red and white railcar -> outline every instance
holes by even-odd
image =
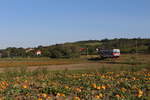
[[[99,53],[101,57],[108,58],[116,58],[120,56],[120,49],[108,49],[110,50],[106,49],[101,49],[103,50],[98,50],[98,54]]]

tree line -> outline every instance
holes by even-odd
[[[74,46],[72,45],[68,46],[67,44],[67,46],[63,44],[58,44],[56,45],[46,47],[40,46],[39,46],[36,48],[26,48],[28,49],[20,48],[10,47],[4,50],[0,50],[1,56],[2,57],[12,57],[10,58],[17,57],[43,57],[58,58],[70,58],[79,57],[80,55],[80,50],[78,46]],[[42,54],[38,54],[35,52],[40,51],[41,53]]]
[[[121,39],[112,39],[94,40],[81,41],[70,43],[59,44],[48,46],[40,46],[33,48],[21,48],[11,47],[1,50],[0,51],[0,56],[3,57],[42,57],[59,58],[69,58],[80,57],[80,55],[93,55],[97,54],[96,48],[110,49],[117,48],[121,50],[121,53],[136,53],[134,52],[143,53],[150,53],[150,39],[132,38],[134,39],[119,38]],[[41,51],[41,54],[36,54],[37,51]]]

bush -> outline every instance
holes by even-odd
[[[52,47],[50,47],[52,48],[45,51],[44,52],[43,56],[49,56],[51,58],[70,58],[79,57],[80,55],[79,47],[75,46],[71,46],[61,45],[56,45]]]
[[[58,50],[53,49],[55,50],[51,51],[51,56],[49,57],[54,58],[61,58],[62,57],[62,53]]]

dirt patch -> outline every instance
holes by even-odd
[[[26,66],[27,70],[31,71],[42,68],[45,68],[52,71],[59,70],[67,70],[65,69],[70,70],[74,70],[89,69],[96,69],[104,67],[109,67],[107,68],[111,67],[115,67],[120,65],[121,66],[123,65],[121,64],[113,64],[99,63],[81,63],[79,64],[74,64],[60,65],[55,65],[41,66],[33,66],[27,67]],[[19,70],[24,67],[12,67],[10,68],[0,68],[0,72],[4,72],[6,70]]]

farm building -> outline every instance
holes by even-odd
[[[38,50],[37,52],[36,50],[36,55],[38,56],[42,54],[42,51]]]

